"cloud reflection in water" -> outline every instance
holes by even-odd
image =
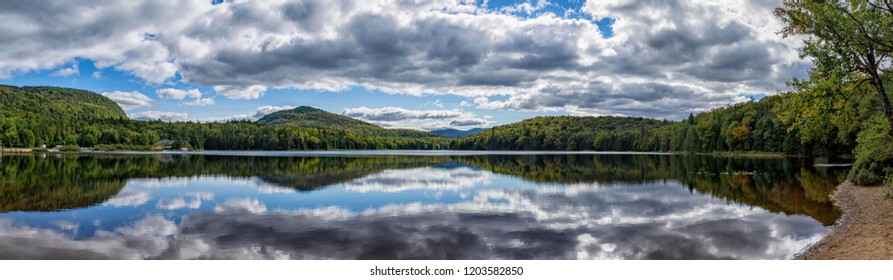
[[[821,238],[825,231],[821,224],[805,216],[776,215],[758,208],[744,207],[704,195],[694,194],[673,181],[618,187],[578,184],[562,186],[532,184],[518,180],[508,181],[513,184],[524,184],[524,188],[474,188],[483,184],[495,184],[489,171],[460,167],[449,169],[416,169],[378,173],[345,183],[343,188],[349,191],[398,193],[411,188],[470,192],[471,197],[455,203],[424,201],[394,203],[361,211],[352,211],[340,206],[319,207],[306,209],[268,209],[263,200],[255,197],[232,198],[220,201],[220,195],[192,193],[179,205],[173,200],[159,200],[157,206],[163,209],[195,209],[187,201],[215,203],[213,211],[196,211],[180,217],[182,221],[151,214],[130,224],[108,231],[99,230],[91,238],[79,239],[63,232],[18,224],[9,219],[0,219],[0,258],[101,258],[124,259],[156,258],[165,259],[199,258],[214,259],[614,259],[763,259],[788,258],[808,244]]]

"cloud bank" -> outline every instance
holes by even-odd
[[[495,10],[463,1],[393,1],[389,2],[349,0],[327,1],[229,1],[215,6],[208,0],[98,1],[30,1],[5,3],[0,15],[0,79],[35,70],[56,69],[78,59],[93,60],[98,68],[113,68],[134,75],[149,84],[162,84],[176,79],[189,84],[212,87],[216,93],[230,99],[258,99],[271,87],[336,91],[356,87],[396,94],[423,95],[457,95],[480,100],[476,105],[487,109],[537,111],[561,110],[588,115],[630,115],[674,119],[741,100],[740,92],[774,93],[787,87],[783,83],[792,77],[804,75],[809,63],[797,57],[798,38],[782,38],[776,33],[782,25],[771,13],[780,0],[740,1],[586,1],[580,10],[560,15],[538,12],[543,7],[518,5]],[[595,20],[613,18],[612,37],[602,33]],[[77,69],[59,69],[58,75],[76,75]]]

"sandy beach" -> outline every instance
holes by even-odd
[[[815,244],[809,249],[794,258],[804,260],[888,260],[893,259],[893,217],[893,202],[884,198],[891,189],[886,187],[869,187],[857,186],[848,181],[840,185],[832,198],[844,213],[825,238]]]

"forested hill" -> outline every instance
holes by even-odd
[[[223,123],[172,122],[131,120],[117,104],[104,96],[89,91],[50,87],[24,87],[0,86],[0,144],[4,147],[68,146],[76,146],[106,150],[151,150],[165,148],[182,148],[216,150],[319,150],[342,149],[442,149],[448,147],[449,139],[422,131],[406,130],[389,130],[357,120],[307,107],[272,114],[262,122],[234,121]],[[162,140],[171,140],[170,144],[161,144]]]
[[[326,111],[307,106],[302,106],[288,110],[276,111],[265,116],[256,121],[258,124],[269,125],[280,125],[284,124],[307,127],[325,128],[326,127],[336,127],[356,130],[375,129],[379,127],[369,123],[341,115],[330,113]]]
[[[780,119],[779,111],[798,110],[793,107],[784,110],[785,96],[767,97],[759,101],[735,104],[690,116],[683,121],[664,121],[635,117],[578,117],[574,116],[538,117],[496,127],[473,135],[453,139],[423,131],[403,129],[389,129],[348,117],[305,106],[272,113],[255,122],[241,121],[214,123],[143,121],[130,120],[114,102],[98,94],[81,90],[47,87],[22,87],[0,86],[0,139],[5,147],[23,147],[67,145],[105,149],[152,149],[161,139],[173,140],[173,148],[220,150],[316,150],[339,149],[441,149],[482,150],[644,151],[679,152],[730,152],[751,151],[806,155],[835,155],[850,154],[855,144],[857,130],[844,125],[857,122],[838,122],[807,133],[823,136],[804,139],[801,131]]]
[[[691,116],[681,121],[663,121],[633,117],[576,117],[572,116],[538,117],[511,124],[495,127],[489,130],[453,141],[450,146],[454,149],[491,150],[572,150],[627,151],[697,152],[730,152],[751,151],[806,155],[849,155],[855,144],[855,132],[831,127],[826,131],[827,137],[801,142],[800,132],[779,118],[778,111],[783,101],[781,96],[771,96],[758,101],[736,104]]]
[[[670,123],[645,118],[605,116],[601,117],[549,116],[547,117],[537,117],[506,125],[498,126],[484,132],[455,140],[452,147],[458,149],[527,150],[593,150],[634,151],[653,150],[646,143],[649,132]]]
[[[126,114],[115,102],[101,95],[88,91],[68,88],[48,87],[19,87],[0,85],[0,104],[2,108],[0,112],[9,117],[19,116],[24,117],[47,117],[71,119],[127,119]]]
[[[299,127],[304,127],[324,129],[334,129],[348,131],[355,135],[364,136],[399,137],[421,138],[428,137],[435,137],[435,135],[423,131],[407,129],[387,129],[370,123],[307,106],[302,106],[292,109],[279,111],[266,115],[255,122],[262,125],[287,125]]]

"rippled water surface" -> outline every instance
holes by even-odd
[[[812,166],[802,159],[764,159],[648,154],[492,154],[437,152],[363,153],[220,153],[196,154],[128,154],[3,155],[0,159],[0,259],[503,259],[786,259],[824,236],[826,228],[841,215],[828,198],[847,170]]]

